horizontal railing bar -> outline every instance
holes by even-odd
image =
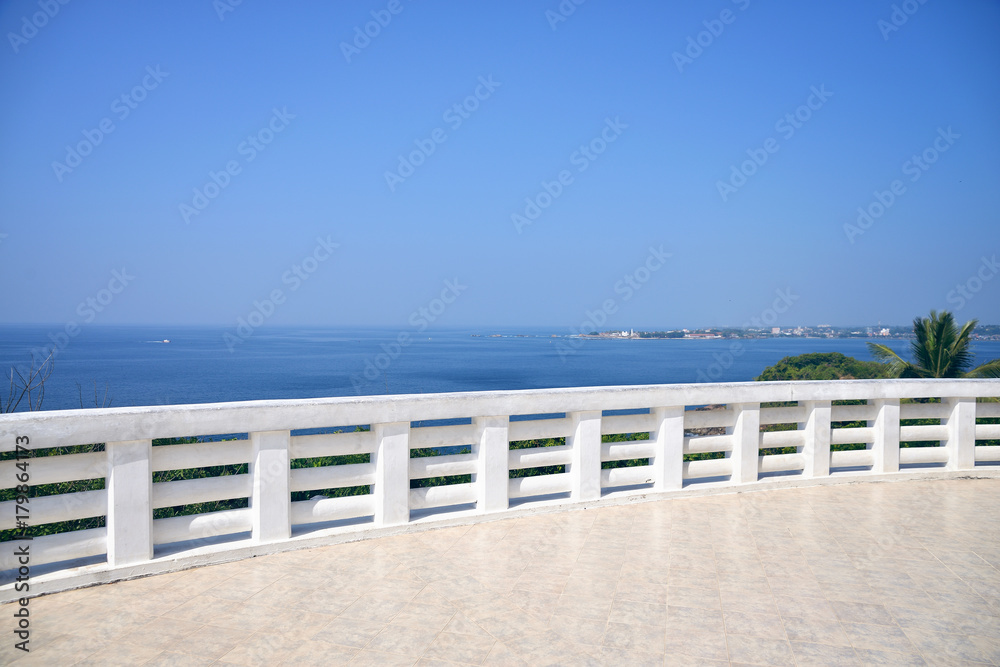
[[[289,456],[293,459],[299,459],[362,454],[370,454],[375,452],[377,445],[372,431],[360,431],[347,433],[294,436],[290,437]]]
[[[569,435],[572,428],[572,421],[568,418],[561,418],[557,419],[515,422],[509,422],[508,439],[512,442],[563,437]]]
[[[708,477],[725,476],[730,476],[732,473],[732,463],[730,458],[721,458],[719,459],[696,460],[683,463],[683,479],[695,479]]]
[[[601,448],[601,461],[605,462],[648,458],[656,456],[656,448],[652,442],[644,440],[643,441],[608,443],[602,443]]]
[[[792,471],[797,470],[803,470],[806,464],[806,459],[804,455],[800,453],[794,453],[792,454],[783,454],[762,456],[758,457],[758,470],[762,473]]]
[[[761,425],[804,422],[807,417],[807,410],[806,406],[796,406],[792,407],[761,408],[760,421]]]
[[[948,461],[948,450],[944,447],[908,447],[899,449],[899,458],[900,464],[917,463],[943,463]]]
[[[321,498],[299,501],[291,503],[291,524],[297,525],[355,518],[373,515],[375,510],[375,497],[371,494],[330,498]]]
[[[654,415],[650,414],[639,414],[637,415],[624,415],[608,416],[602,417],[601,424],[601,431],[602,435],[626,433],[635,433],[650,432],[656,428]]]
[[[871,404],[866,405],[836,405],[831,407],[831,421],[838,422],[867,421],[876,419],[876,406]]]
[[[155,509],[238,498],[249,497],[252,492],[252,477],[248,474],[190,479],[152,484],[152,507]]]
[[[831,439],[831,445],[842,444],[863,444],[873,442],[875,431],[873,427],[862,427],[858,428],[831,429],[830,433]]]
[[[730,435],[710,435],[712,436],[689,437],[684,437],[683,454],[696,454],[718,452],[727,452],[732,451],[733,445],[733,437]]]
[[[900,405],[900,419],[915,419],[919,418],[942,419],[947,418],[949,413],[949,407],[944,403],[904,403]]]
[[[477,492],[474,484],[465,483],[463,484],[446,485],[413,489],[409,490],[409,501],[411,509],[426,509],[444,506],[471,503],[477,502]]]
[[[31,458],[29,466],[28,480],[31,486],[94,479],[103,479],[107,471],[107,455],[104,451],[87,453]],[[17,478],[17,474],[23,474],[24,470],[17,468],[17,461],[12,460],[0,462],[0,488],[12,488],[20,483]]]
[[[478,467],[478,456],[473,453],[464,454],[446,455],[431,457],[411,458],[409,462],[409,474],[411,479],[421,479],[440,476],[460,475],[477,473]]]
[[[107,491],[102,489],[30,498],[29,502],[23,505],[28,511],[26,523],[30,526],[96,517],[105,515],[107,510]],[[14,529],[17,525],[16,500],[0,502],[0,530]]]
[[[152,468],[154,472],[241,464],[248,463],[251,457],[251,443],[247,440],[206,443],[197,443],[157,446],[152,448]]]
[[[570,473],[560,473],[554,474],[510,479],[508,483],[508,494],[510,498],[514,499],[539,495],[570,492],[572,483]]]
[[[15,438],[31,431],[30,448],[73,440],[74,444],[179,437],[191,432],[208,433],[230,432],[236,423],[247,432],[320,428],[332,422],[371,423],[460,418],[476,415],[519,414],[630,409],[657,406],[759,402],[839,400],[924,397],[928,395],[967,398],[1000,394],[997,379],[915,379],[911,380],[861,380],[716,383],[573,388],[402,395],[273,400],[167,406],[130,407],[12,413],[0,416],[0,451],[12,451],[15,446]]]
[[[793,446],[802,446],[804,442],[804,431],[792,430],[784,431],[762,432],[760,440],[760,448],[786,447]]]
[[[437,448],[446,446],[467,445],[473,443],[475,438],[475,425],[463,425],[440,426],[414,429],[410,431],[410,449],[425,448]]]
[[[975,438],[978,440],[1000,439],[1000,424],[977,424],[975,427]]]
[[[568,445],[560,445],[562,446],[542,447],[514,450],[510,450],[508,454],[508,469],[513,470],[558,465],[564,465],[570,463],[572,455],[572,447]]]
[[[1000,462],[1000,446],[977,446],[975,449],[975,461],[992,462]]]
[[[914,425],[910,426],[900,426],[900,442],[913,441],[927,441],[944,440],[948,438],[948,427],[941,425]]]
[[[874,453],[869,449],[861,449],[859,450],[835,451],[831,452],[831,467],[840,467],[871,466],[874,464]]]
[[[191,515],[171,517],[154,520],[152,530],[154,544],[164,544],[249,531],[252,529],[252,515],[250,509],[237,509]]]
[[[375,464],[370,463],[352,464],[295,469],[290,471],[290,488],[292,492],[370,485],[375,483]]]
[[[107,549],[107,528],[100,527],[36,537],[30,542],[5,543],[13,548],[0,549],[0,570],[15,570],[19,565],[14,545],[30,545],[30,566],[36,566],[105,554]]]
[[[729,427],[735,425],[736,415],[734,409],[725,409],[701,410],[686,410],[684,413],[684,428],[688,430],[696,428],[710,428]]]
[[[635,466],[622,468],[604,469],[601,470],[601,484],[602,488],[632,485],[637,485],[653,483],[655,480],[655,475],[653,466]]]

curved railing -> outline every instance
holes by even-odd
[[[642,496],[732,491],[758,487],[920,475],[997,474],[1000,470],[1000,447],[984,443],[1000,439],[1000,380],[854,380],[846,381],[661,385],[292,400],[25,413],[0,416],[0,486],[12,499],[0,503],[0,528],[9,539],[0,545],[1,599],[18,597],[13,588],[28,548],[35,593],[318,543],[383,534],[418,524],[469,522],[548,507],[617,502]],[[37,526],[103,518],[104,526],[40,536]],[[200,503],[235,500],[242,507],[202,513],[184,512]],[[202,469],[202,477],[164,481],[163,472]],[[54,484],[88,482],[92,489],[53,493]],[[91,445],[91,451],[48,456],[50,448]],[[199,441],[166,443],[165,439],[201,437]],[[157,518],[162,508],[174,508],[174,516]]]

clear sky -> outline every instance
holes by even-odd
[[[1000,159],[1000,4],[992,0],[939,0],[810,2],[739,0],[684,2],[443,2],[396,0],[285,3],[235,0],[163,2],[13,0],[0,3],[0,147],[0,323],[209,324],[232,326],[253,314],[266,325],[401,325],[423,318],[437,325],[571,327],[606,314],[606,328],[656,328],[742,325],[776,307],[777,325],[904,324],[934,308],[954,310],[959,321],[1000,322]]]

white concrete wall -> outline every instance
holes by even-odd
[[[852,479],[900,473],[900,466],[918,465],[949,472],[996,469],[1000,448],[975,447],[976,438],[1000,437],[1000,426],[976,424],[976,417],[1000,417],[1000,404],[975,402],[978,397],[1000,397],[1000,380],[861,380],[857,381],[696,384],[340,398],[0,414],[0,451],[13,451],[16,437],[28,436],[33,449],[106,442],[106,453],[31,459],[32,484],[105,477],[105,490],[40,498],[32,504],[31,524],[106,515],[107,529],[36,538],[32,546],[33,565],[67,561],[66,577],[80,573],[72,559],[106,553],[106,572],[155,562],[169,569],[153,552],[155,546],[187,540],[190,553],[215,553],[294,543],[295,526],[345,519],[368,522],[313,534],[365,533],[427,521],[426,512],[437,507],[437,519],[483,520],[540,504],[559,506],[609,502],[627,496],[684,493],[695,487],[725,491],[768,483],[767,473],[790,472],[783,483],[822,483],[847,465],[871,467],[846,474]],[[248,474],[152,484],[152,471],[248,463]],[[153,508],[246,497],[249,509],[153,520]],[[940,435],[941,447],[899,450],[902,417],[932,416],[941,419],[941,426],[903,427],[903,433]],[[152,447],[153,439],[248,431],[249,441]],[[367,453],[368,463],[290,470],[293,459]],[[369,485],[370,495],[290,501],[290,492]],[[471,483],[410,490],[410,479],[471,474]],[[565,446],[509,451],[509,440],[565,436]],[[369,423],[365,432],[293,437],[292,430]],[[411,460],[411,447],[469,446],[472,452]],[[509,479],[510,469],[565,465],[565,473]],[[649,432],[648,440],[601,445],[601,434]],[[15,461],[0,462],[0,489],[15,486]],[[411,420],[467,419],[471,424],[411,428]],[[14,502],[0,503],[0,530],[15,527]],[[648,465],[602,470],[602,461],[648,459]],[[567,416],[543,421],[511,421],[511,416],[562,412]],[[862,419],[868,426],[851,430],[831,429],[831,420]],[[684,453],[720,452],[724,459],[683,462]],[[831,443],[862,443],[867,450],[831,453]],[[649,414],[602,417],[602,410],[649,409]],[[760,424],[797,424],[794,431],[761,433]],[[727,435],[691,436],[691,428],[724,427]],[[207,539],[246,531],[250,536],[211,546]],[[762,456],[761,448],[794,446],[798,453]],[[900,404],[901,398],[940,397],[941,404]],[[10,550],[0,550],[0,571],[14,567]],[[866,406],[831,406],[832,400],[867,399]],[[685,407],[721,403],[728,408],[710,413]],[[761,407],[775,401],[798,401],[796,407]]]

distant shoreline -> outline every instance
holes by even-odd
[[[877,341],[882,340],[914,340],[912,329],[905,330],[882,328],[882,333],[850,331],[846,329],[834,330],[827,333],[805,330],[800,327],[774,332],[769,332],[758,329],[745,330],[727,329],[716,329],[696,331],[636,332],[632,331],[589,333],[538,334],[516,333],[471,334],[471,337],[492,338],[570,338],[594,340],[736,340],[789,339],[831,340],[833,339]],[[972,335],[972,340],[989,341],[1000,341],[1000,325],[980,325],[976,328],[987,332]]]

